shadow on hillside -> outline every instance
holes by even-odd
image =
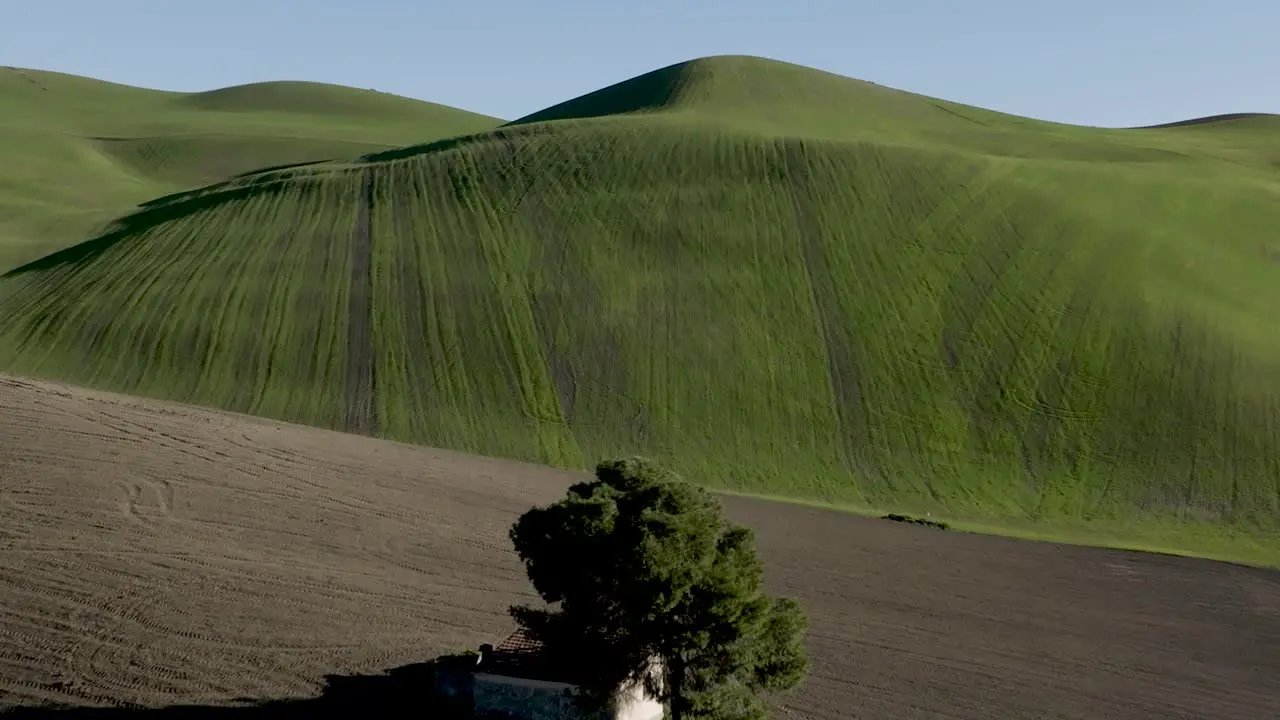
[[[1270,113],[1250,112],[1220,114],[1172,122],[1136,127],[1130,129],[1161,129],[1190,127],[1242,120],[1271,117],[1280,118],[1280,115]]]
[[[5,717],[26,720],[235,720],[373,717],[381,718],[422,717],[456,720],[470,718],[470,696],[460,680],[474,664],[474,656],[460,654],[439,657],[431,661],[402,666],[378,675],[326,676],[326,687],[320,696],[311,698],[264,700],[238,699],[238,706],[180,705],[158,708],[96,708],[55,706],[22,707],[6,712]],[[454,694],[437,691],[437,678],[446,679],[440,685],[453,689]]]
[[[9,278],[36,271],[50,270],[61,266],[80,264],[90,261],[129,237],[138,235],[167,222],[202,211],[212,209],[227,203],[250,198],[259,195],[278,193],[284,189],[284,178],[278,178],[267,181],[242,185],[217,184],[196,190],[183,192],[159,198],[139,206],[139,210],[116,221],[105,232],[93,238],[43,257],[6,272],[2,277]]]
[[[669,105],[678,95],[696,61],[685,61],[657,69],[563,102],[512,121],[506,126],[516,126],[555,120],[584,119],[659,110]]]
[[[276,165],[257,168],[239,173],[231,176],[232,179],[244,179],[252,176],[276,171],[296,169],[336,162],[342,158],[325,158],[327,159],[310,160],[293,162]],[[149,205],[154,203],[147,203],[143,205]],[[180,195],[183,193],[173,194]]]
[[[138,205],[135,211],[117,220],[97,236],[7,271],[0,277],[11,278],[29,273],[89,262],[127,238],[138,235],[163,224],[199,212],[213,209],[225,204],[261,195],[276,194],[284,190],[290,178],[287,171],[334,162],[335,158],[282,164],[253,170],[233,176],[227,180],[198,188],[180,191],[149,200]],[[479,142],[492,136],[488,132],[444,139],[428,143],[392,149],[362,156],[352,161],[367,163],[386,162],[449,149]]]
[[[446,138],[425,143],[406,146],[364,155],[358,158],[358,162],[377,163],[389,162],[469,146],[487,141],[511,139],[514,134],[506,125],[496,129],[483,131],[476,133]]]
[[[390,149],[360,156],[356,161],[368,163],[384,163],[433,153],[437,153],[487,142],[513,142],[530,137],[555,133],[555,128],[518,125],[516,121],[491,129],[469,134],[440,139],[429,142]]]

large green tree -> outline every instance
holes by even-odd
[[[649,461],[633,458],[600,463],[594,480],[573,485],[559,502],[527,511],[511,528],[510,536],[537,592],[549,605],[544,608],[513,606],[511,615],[563,662],[572,663],[581,682],[589,687],[608,688],[627,680],[644,682],[667,705],[672,720],[765,718],[762,693],[791,689],[807,675],[808,663],[802,644],[808,622],[796,601],[769,597],[763,590],[763,571],[750,529],[726,522],[713,495]],[[662,662],[654,673],[653,659]]]

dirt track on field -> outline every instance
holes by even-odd
[[[508,525],[529,505],[550,501],[580,475],[16,379],[0,380],[0,711],[47,702],[80,704],[211,705],[319,695],[326,675],[373,673],[497,639],[508,629],[505,606],[534,599],[505,536]],[[811,617],[812,677],[775,715],[793,718],[1280,718],[1280,573],[1207,562],[951,533],[814,509],[732,498],[724,501],[731,515],[756,527],[773,588],[801,597]]]
[[[373,279],[371,274],[372,258],[372,220],[375,185],[374,170],[368,169],[364,174],[352,242],[350,266],[348,327],[347,380],[344,423],[341,427],[347,432],[368,435],[375,434],[377,419],[374,386],[374,361],[372,309]]]

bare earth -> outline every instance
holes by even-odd
[[[0,380],[0,711],[52,702],[85,705],[216,705],[321,694],[328,674],[375,673],[498,639],[509,629],[505,606],[535,599],[505,536],[510,523],[527,507],[551,501],[581,475],[12,378]],[[774,590],[801,597],[811,617],[812,677],[778,709],[779,718],[1233,718],[1261,720],[1280,716],[1280,573],[1201,561],[944,532],[815,509],[727,498],[730,515],[756,528]]]

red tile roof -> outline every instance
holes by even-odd
[[[543,648],[542,643],[534,639],[524,628],[519,628],[494,648],[494,652],[513,653],[531,653],[536,654],[541,652]]]
[[[566,678],[571,674],[568,669],[558,666],[547,657],[543,644],[535,640],[523,629],[518,629],[482,657],[476,671],[483,673],[528,679],[569,682]]]

